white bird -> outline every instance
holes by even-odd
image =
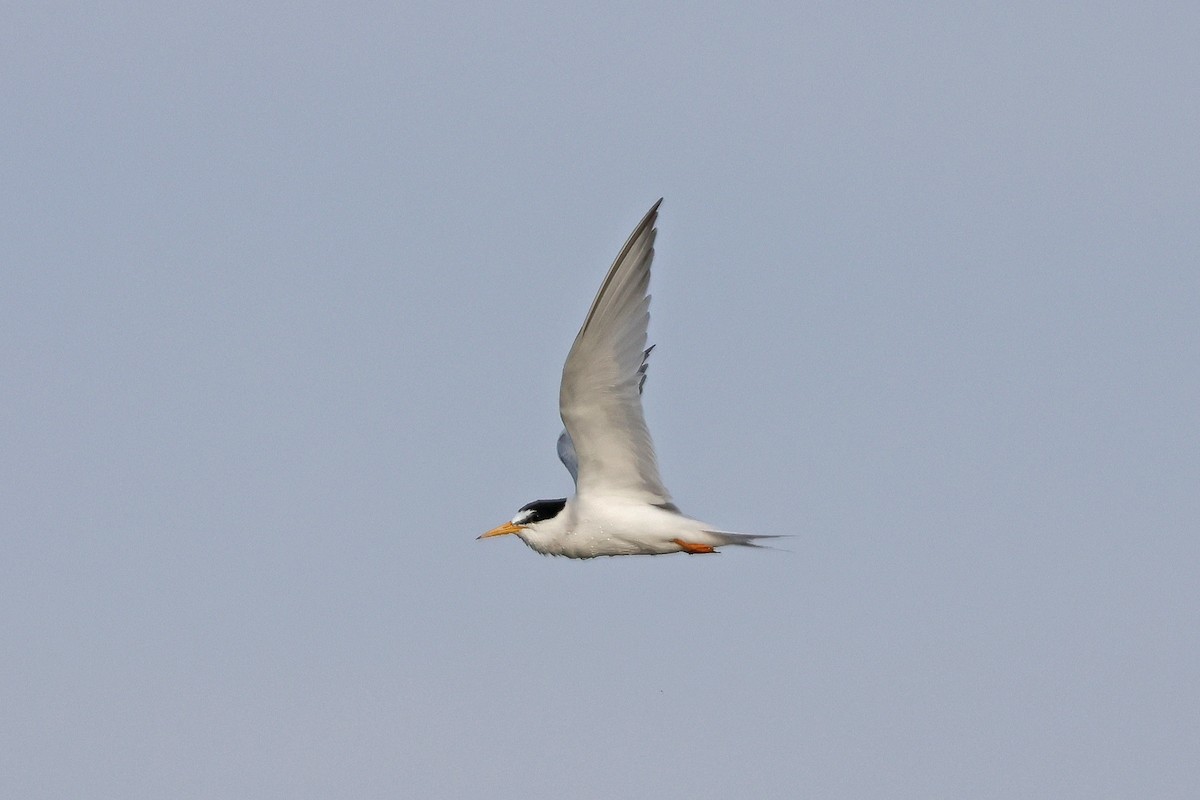
[[[659,199],[638,224],[607,273],[566,360],[561,379],[559,405],[565,428],[558,441],[558,454],[577,484],[571,499],[538,500],[523,506],[510,521],[481,535],[479,539],[514,533],[538,553],[576,558],[641,554],[712,553],[722,545],[756,546],[754,540],[771,537],[726,532],[680,513],[662,483],[640,399],[651,349],[646,347],[650,297],[648,290]]]

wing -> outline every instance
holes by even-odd
[[[570,435],[564,428],[557,441],[557,450],[559,458],[571,475],[573,480],[578,484],[578,458]]]
[[[559,439],[560,456],[570,471],[564,445],[570,445],[576,456],[577,468],[574,474],[578,494],[621,494],[655,504],[669,504],[670,498],[659,477],[652,441],[645,421],[640,395],[646,369],[650,271],[659,199],[634,230],[606,276],[564,365],[560,393],[560,412],[568,435]]]
[[[578,458],[573,441],[568,431],[564,428],[557,441],[557,453],[561,461],[570,474],[573,480],[578,484]],[[648,358],[655,345],[650,345],[643,353],[642,364],[639,369],[638,391],[639,395],[643,394],[648,364]]]

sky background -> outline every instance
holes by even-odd
[[[51,2],[6,5],[0,34],[0,796],[15,798],[1195,798],[1200,792],[1200,7],[1193,3],[673,4],[158,4]],[[735,531],[792,535],[782,550],[579,562],[539,557],[514,538],[475,541],[526,502],[572,490],[554,451],[560,366],[602,276],[633,225],[661,195],[646,406],[665,482],[684,511]]]

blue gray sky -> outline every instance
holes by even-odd
[[[65,2],[12,5],[3,12],[0,212],[0,795],[17,798],[730,798],[1194,798],[1200,790],[1200,105],[1200,10],[1193,4],[590,4],[116,4]],[[781,551],[572,562],[539,557],[514,539],[474,540],[531,499],[569,494],[571,481],[555,457],[559,368],[601,277],[632,226],[661,195],[646,408],[665,480],[683,510],[734,531],[793,535]]]

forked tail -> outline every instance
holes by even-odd
[[[705,532],[721,540],[718,546],[733,545],[770,549],[767,545],[757,543],[760,540],[787,538],[786,536],[778,535],[765,535],[736,533],[724,531],[709,530]]]

